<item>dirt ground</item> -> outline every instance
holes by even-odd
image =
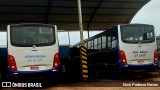
[[[82,87],[84,86],[80,87],[52,87],[44,89],[45,90],[160,90],[160,84],[159,82],[158,86],[159,85],[158,87],[126,87],[122,86],[118,87],[114,87],[110,86],[112,87],[108,86],[107,87],[103,86],[94,86],[96,87],[93,86],[89,87],[91,86],[87,87]],[[113,82],[110,84],[114,84],[117,82]],[[160,78],[159,79],[160,81]]]
[[[49,87],[51,88],[41,89],[42,90],[160,90],[160,87]],[[25,89],[20,89],[14,88],[16,89],[12,88],[13,89],[9,88],[6,88],[1,90],[27,90]],[[32,90],[40,90],[38,89],[29,89]]]
[[[160,90],[160,77],[158,78],[152,78],[151,80],[151,78],[144,82],[138,81],[134,82],[136,81],[128,81],[130,80],[125,81],[117,80],[119,81],[109,80],[99,80],[92,82],[85,82],[71,83],[63,85],[62,84],[54,85],[44,88],[30,88],[30,90],[40,90],[38,89],[43,90]],[[145,87],[141,86],[140,87],[136,86],[137,87],[133,86],[123,86],[123,83],[133,83],[131,82],[140,83],[151,83],[158,84],[158,88],[156,85],[156,87],[152,87],[146,86]],[[26,88],[2,88],[2,90],[26,90]]]
[[[154,72],[147,75],[148,74],[144,74],[148,76],[142,76],[145,75],[140,73],[132,74],[126,79],[120,79],[116,80],[110,77],[108,78],[98,78],[91,80],[86,81],[82,81],[66,83],[51,83],[45,87],[41,88],[30,88],[30,90],[40,90],[38,89],[45,90],[160,90],[160,71],[156,72]],[[4,90],[26,90],[26,88],[1,88]],[[146,83],[149,83],[153,85],[154,86],[136,86],[132,85],[133,83],[137,85],[149,85]],[[128,86],[124,85],[127,84]],[[128,85],[131,84],[131,86]]]
[[[159,90],[160,88],[160,87],[55,87],[53,88],[49,88],[45,90]]]

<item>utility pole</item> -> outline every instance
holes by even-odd
[[[68,35],[69,43],[69,47],[71,45],[70,42],[70,35],[68,30]]]
[[[81,75],[83,80],[87,80],[88,78],[88,71],[87,58],[87,52],[86,48],[84,44],[83,31],[82,17],[81,8],[81,4],[80,0],[77,0],[78,6],[78,12],[79,20],[80,34],[81,45],[80,50],[80,57],[81,65],[80,63],[81,67]]]
[[[78,10],[79,22],[80,34],[81,47],[82,46],[84,46],[84,42],[83,33],[83,29],[82,18],[81,5],[81,1],[79,0],[77,0],[78,6]]]

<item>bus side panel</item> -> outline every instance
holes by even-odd
[[[104,47],[102,50],[88,49],[87,48],[88,58],[88,64],[93,67],[94,66],[98,66],[97,68],[101,67],[101,66],[105,68],[109,67],[113,68],[116,67],[119,60],[119,49],[118,42],[119,44],[117,37],[118,39],[118,33],[117,29],[119,28],[115,27],[113,28],[108,31],[102,32],[104,33],[99,36],[102,36],[107,35],[109,32],[111,35],[112,36],[114,35],[112,35],[114,32],[116,32],[115,36],[116,38],[115,40],[111,41],[111,45],[110,49],[108,46],[108,42],[106,42],[106,46],[105,50]]]

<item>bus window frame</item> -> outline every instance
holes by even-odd
[[[54,25],[50,25],[38,24],[17,24],[13,25],[10,25],[10,43],[12,46],[21,47],[33,47],[31,46],[36,45],[36,47],[46,46],[50,46],[55,44],[56,42],[56,33],[55,26]],[[53,31],[52,32],[54,36],[53,38],[53,42],[49,43],[33,44],[26,45],[28,44],[25,45],[21,44],[17,44],[13,42],[12,37],[12,28],[17,27],[23,27],[24,26],[30,26],[43,27],[47,27],[52,28]]]
[[[145,41],[144,40],[139,40],[139,41],[127,41],[123,39],[123,33],[122,33],[123,30],[122,29],[123,26],[135,26],[136,24],[133,24],[133,25],[120,25],[120,34],[121,34],[121,40],[123,43],[128,43],[128,44],[138,44],[138,43],[152,43],[155,42],[155,37],[156,35],[155,35],[155,29],[154,29],[154,26],[152,25],[153,26],[153,30],[152,30],[153,31],[153,38],[151,40],[145,40]],[[143,25],[143,24],[141,24],[139,25],[139,24],[137,24],[139,26],[141,25],[142,26],[143,25],[143,26],[149,26],[149,25]],[[151,26],[151,25],[150,25]]]

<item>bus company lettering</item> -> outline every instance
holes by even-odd
[[[46,58],[46,55],[25,55],[25,58]]]
[[[43,61],[44,58],[46,58],[46,55],[25,55],[25,57],[23,58],[25,58],[27,62],[38,62]]]
[[[135,51],[131,52],[134,54],[134,57],[145,57],[148,52],[146,51]]]

